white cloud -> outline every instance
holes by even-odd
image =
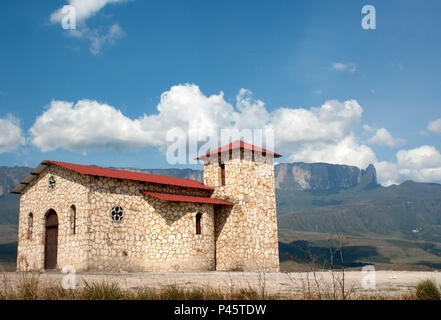
[[[412,180],[418,182],[430,182],[441,183],[441,167],[433,168],[425,168],[415,169],[403,168],[398,165],[394,163],[383,161],[384,162],[374,163],[377,170],[378,182],[384,186],[388,186],[394,184],[399,184],[407,180]]]
[[[361,118],[363,110],[356,100],[349,100],[344,102],[340,102],[336,100],[327,101],[320,107],[313,107],[309,109],[299,108],[281,108],[274,111],[272,115],[272,125],[277,137],[280,141],[280,144],[288,144],[314,141],[321,142],[335,142],[341,140],[350,134],[356,125],[357,126]]]
[[[245,89],[241,89],[236,99],[236,105],[238,112],[234,112],[233,120],[235,121],[237,129],[250,128],[264,128],[266,124],[270,121],[270,115],[266,109],[265,105],[262,101],[253,99],[251,91]]]
[[[433,133],[439,134],[440,132],[441,134],[441,118],[436,120],[435,120],[429,123],[427,129]]]
[[[53,100],[46,110],[39,116],[30,130],[32,143],[43,151],[48,151],[60,148],[78,152],[109,149],[121,151],[138,149],[150,146],[157,146],[163,150],[169,143],[166,138],[167,131],[180,129],[188,133],[189,137],[197,138],[201,141],[207,141],[209,137],[218,136],[221,129],[236,131],[243,129],[253,129],[274,130],[277,150],[284,153],[288,159],[299,161],[316,161],[351,164],[364,167],[375,161],[375,155],[369,147],[357,143],[352,130],[359,124],[363,108],[354,100],[342,102],[336,101],[327,101],[321,106],[308,109],[300,108],[281,108],[269,113],[262,101],[253,99],[250,91],[242,89],[237,96],[235,107],[225,100],[222,92],[209,96],[204,95],[196,85],[187,84],[174,86],[162,95],[155,114],[145,115],[136,119],[131,119],[124,115],[114,107],[94,101],[82,100],[75,103]]]
[[[437,149],[432,146],[425,145],[414,149],[406,150],[400,150],[396,155],[399,166],[403,168],[417,169],[441,167],[441,155]]]
[[[375,154],[372,149],[367,146],[358,144],[353,135],[349,135],[337,143],[307,143],[298,147],[289,158],[289,161],[304,162],[323,162],[337,164],[344,164],[356,166],[361,168],[365,168],[370,164],[377,162]]]
[[[9,115],[4,118],[0,118],[0,153],[4,153],[15,149],[19,146],[24,144],[25,142],[18,120],[12,116]]]
[[[126,2],[126,0],[67,0],[68,4],[74,6],[76,11],[76,18],[77,22],[82,22],[89,18],[93,16],[102,9],[108,4]],[[63,17],[62,8],[61,8],[51,13],[50,20],[53,24],[61,21]]]
[[[156,146],[161,147],[167,144],[166,137],[167,131],[177,128],[181,129],[193,136],[199,136],[199,139],[207,139],[210,135],[214,135],[220,127],[228,127],[234,112],[233,107],[224,100],[222,93],[208,97],[202,94],[196,85],[179,85],[162,94],[160,101],[157,107],[158,113],[141,117],[137,119],[131,119],[125,116],[114,107],[94,101],[82,100],[74,104],[70,102],[58,101],[52,101],[42,115],[38,117],[30,130],[32,143],[43,151],[48,151],[60,148],[78,152],[97,150],[113,149],[119,151],[134,150],[149,146]]]
[[[383,145],[391,147],[391,148],[402,145],[405,141],[401,139],[396,139],[390,134],[388,130],[384,128],[381,128],[376,131],[375,135],[368,140],[369,143],[376,145]]]
[[[397,165],[397,164],[386,161],[381,161],[383,162],[379,162],[375,163],[375,167],[377,172],[377,175],[378,183],[382,184],[383,186],[387,186],[400,183],[406,179],[405,175],[401,174]]]
[[[422,146],[420,147],[408,150],[400,150],[396,155],[397,163],[386,162],[386,161],[375,164],[377,170],[380,183],[387,185],[400,183],[406,180],[413,180],[419,182],[441,182],[441,155],[439,151],[432,146]]]
[[[83,153],[88,151],[113,149],[120,152],[140,149],[151,146],[157,147],[164,152],[171,142],[167,140],[167,132],[185,132],[189,137],[202,142],[208,141],[210,137],[219,137],[221,129],[225,129],[230,132],[235,132],[245,129],[273,130],[275,137],[275,149],[284,156],[285,161],[322,162],[352,165],[364,168],[372,162],[377,168],[379,182],[387,185],[401,182],[408,179],[425,182],[441,182],[441,154],[433,146],[423,146],[414,149],[398,151],[394,162],[383,161],[378,163],[374,150],[356,140],[355,132],[360,125],[363,110],[356,100],[343,101],[326,101],[322,106],[309,108],[281,108],[269,111],[261,100],[254,99],[250,91],[241,88],[234,105],[227,102],[222,92],[211,95],[205,95],[196,84],[175,85],[162,94],[155,113],[143,115],[137,118],[130,118],[114,107],[107,104],[89,100],[81,100],[76,103],[61,101],[53,101],[36,120],[30,130],[31,142],[43,151],[62,149]],[[363,129],[371,133],[376,130],[364,124]]]
[[[96,14],[108,4],[122,3],[127,1],[125,0],[67,0],[68,4],[75,7],[76,11],[76,29],[71,29],[67,30],[67,34],[72,37],[80,39],[87,39],[90,43],[90,52],[95,55],[100,54],[104,45],[114,45],[116,41],[122,38],[125,34],[122,28],[119,24],[114,24],[110,26],[106,32],[103,31],[104,27],[91,28],[86,24],[86,20],[92,17]],[[49,20],[53,23],[60,23],[63,17],[62,8],[60,8],[52,13]]]
[[[101,53],[102,46],[107,44],[112,46],[116,41],[124,36],[124,32],[118,24],[113,24],[109,29],[107,33],[101,36],[96,29],[91,33],[88,36],[91,42],[90,51],[91,53],[96,55]]]
[[[44,152],[54,150],[61,148],[72,151],[83,152],[81,151],[114,149],[120,151],[138,149],[153,142],[152,136],[141,128],[141,119],[132,120],[123,115],[120,111],[106,104],[101,104],[95,101],[85,100],[80,100],[76,104],[60,101],[52,101],[42,115],[38,117],[30,130],[31,138],[32,143]]]
[[[352,73],[356,71],[356,67],[355,64],[351,63],[345,63],[337,62],[333,62],[331,65],[332,69],[333,69],[337,71],[348,71]]]

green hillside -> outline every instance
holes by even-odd
[[[433,241],[441,242],[441,185],[418,183],[408,181],[400,185],[388,187],[379,187],[367,190],[345,190],[334,194],[320,195],[297,191],[290,199],[291,203],[296,203],[298,193],[302,196],[298,210],[294,209],[292,213],[279,215],[279,227],[301,231],[331,233],[336,229],[343,233],[353,235],[376,234],[383,236],[388,235],[400,236],[404,239]]]
[[[344,190],[322,192],[301,191],[285,192],[276,192],[279,212],[278,225],[279,223],[280,253],[282,265],[288,270],[298,269],[300,264],[305,263],[305,253],[306,248],[322,263],[326,263],[329,256],[330,239],[335,238],[336,230],[345,238],[344,251],[346,267],[354,267],[369,263],[381,264],[385,266],[407,269],[427,267],[441,269],[441,185],[407,181],[402,184],[388,187],[360,186]]]

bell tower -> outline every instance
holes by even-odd
[[[216,269],[220,271],[234,270],[239,271],[278,272],[279,270],[278,238],[274,173],[274,159],[282,156],[278,154],[239,140],[197,157],[204,162],[204,181],[205,185],[215,188],[212,197],[225,200],[234,203],[233,207],[215,206]]]

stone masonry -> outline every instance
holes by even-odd
[[[278,272],[279,268],[278,240],[274,174],[274,167],[271,157],[253,158],[251,152],[243,152],[230,154],[225,153],[216,158],[205,161],[204,170],[204,184],[215,187],[214,196],[234,203],[233,207],[223,207],[215,208],[217,270],[222,271],[234,270],[241,271],[257,271]],[[221,185],[221,174],[219,161],[225,164],[225,186]]]
[[[203,189],[82,174],[61,166],[51,164],[21,190],[20,204],[17,267],[18,271],[43,270],[45,258],[45,225],[47,213],[52,209],[58,217],[58,240],[56,268],[61,269],[66,266],[73,266],[77,272],[99,271],[162,272],[196,272],[220,270],[267,271],[279,271],[277,225],[273,163],[271,158],[259,158],[242,150],[237,157],[229,157],[225,162],[225,185],[221,184],[219,160],[204,159],[204,184],[215,189]],[[178,201],[163,201],[142,191],[225,200],[233,205]],[[122,207],[123,213],[122,221],[113,221],[110,211],[116,206]],[[198,212],[201,217],[201,233],[196,235],[196,216]],[[53,188],[47,186],[51,178],[56,182]]]

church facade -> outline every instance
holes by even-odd
[[[77,272],[97,271],[128,272],[150,272],[253,271],[277,272],[279,268],[278,240],[273,161],[279,154],[240,141],[236,141],[196,158],[204,162],[204,183],[188,179],[170,177],[123,170],[118,170],[53,161],[44,161],[10,192],[20,194],[19,228],[17,256],[17,271],[61,269],[66,266],[73,266]]]

